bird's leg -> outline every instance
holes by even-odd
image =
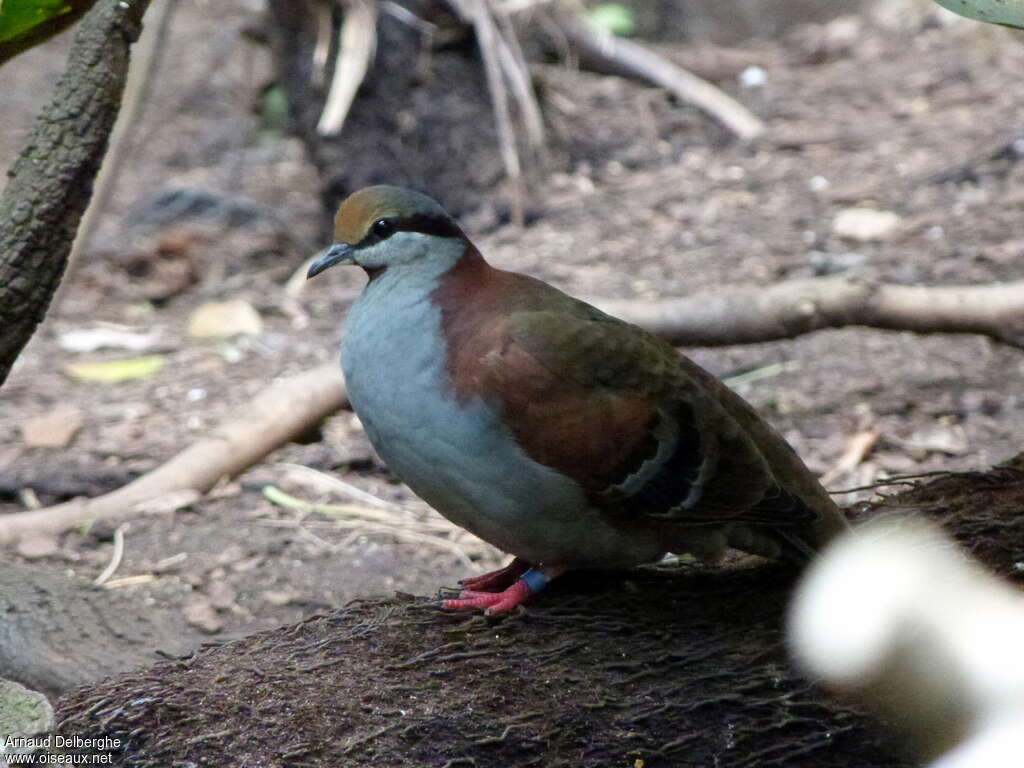
[[[509,564],[502,568],[485,574],[461,580],[459,584],[465,590],[483,592],[500,591],[509,587],[533,566],[530,563],[516,556]]]
[[[528,570],[509,587],[500,592],[484,592],[469,590],[463,590],[458,598],[442,601],[443,610],[462,611],[485,608],[485,615],[495,615],[509,612],[532,595],[544,588],[548,582],[565,572],[566,568],[559,566],[541,566]]]

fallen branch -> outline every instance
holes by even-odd
[[[782,282],[768,287],[738,287],[709,293],[658,301],[591,299],[592,304],[682,346],[715,346],[751,343],[790,338],[817,330],[855,325],[930,333],[970,333],[986,335],[1001,342],[1024,347],[1024,281],[964,286],[911,286],[857,281],[845,278],[830,277]]]
[[[119,520],[137,515],[139,506],[153,499],[188,490],[204,494],[224,478],[233,477],[260,460],[273,450],[308,431],[345,404],[346,392],[338,364],[331,363],[282,381],[264,390],[209,435],[190,446],[161,466],[116,491],[88,500],[76,500],[52,507],[0,517],[0,545],[11,542],[30,532],[59,532],[88,520]]]
[[[678,66],[641,45],[593,28],[577,17],[564,14],[554,14],[555,22],[570,44],[576,48],[581,61],[586,65],[626,77],[642,80],[667,89],[681,99],[694,105],[720,122],[743,141],[751,141],[766,131],[766,125],[744,106],[712,84]]]

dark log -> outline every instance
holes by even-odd
[[[59,734],[117,739],[113,763],[134,766],[180,765],[593,766],[864,767],[917,765],[902,750],[897,736],[866,716],[836,702],[792,669],[783,641],[785,612],[795,574],[784,567],[740,560],[721,568],[643,569],[623,574],[577,573],[557,582],[524,612],[500,622],[441,613],[432,600],[407,596],[359,601],[325,616],[201,651],[191,657],[75,691],[58,701]],[[947,475],[858,514],[862,517],[912,510],[939,521],[991,568],[1012,578],[1024,547],[1024,454],[990,472]]]
[[[168,613],[147,605],[136,594],[94,587],[65,573],[46,567],[7,564],[0,571],[0,678],[8,678],[52,696],[127,669],[152,665],[165,655],[181,652],[191,646],[177,629]]]

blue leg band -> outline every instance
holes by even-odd
[[[520,580],[526,583],[530,590],[531,594],[539,592],[548,584],[548,580],[542,571],[535,569],[531,569],[522,575]]]

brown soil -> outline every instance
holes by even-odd
[[[654,89],[548,65],[538,68],[547,116],[560,140],[552,173],[530,200],[531,222],[523,231],[503,223],[501,197],[483,195],[477,209],[459,203],[479,247],[498,265],[529,272],[576,294],[641,298],[681,295],[730,283],[761,283],[828,272],[907,283],[946,284],[1024,279],[1024,164],[1008,143],[1022,136],[1024,49],[1012,33],[898,5],[902,12],[854,18],[845,32],[834,25],[799,28],[780,40],[729,51],[722,85],[769,122],[770,137],[752,147],[736,145],[711,120]],[[42,504],[112,489],[171,456],[272,380],[334,358],[343,313],[364,279],[354,271],[333,270],[292,300],[283,288],[324,232],[320,181],[297,140],[284,135],[255,108],[271,78],[270,54],[238,34],[251,19],[241,2],[183,5],[175,20],[167,56],[139,129],[139,139],[95,238],[66,285],[62,300],[20,359],[0,401],[0,512],[18,512],[30,487]],[[176,610],[225,635],[291,623],[354,598],[404,591],[427,594],[467,573],[467,562],[434,544],[316,528],[316,536],[267,523],[297,521],[298,513],[272,505],[260,492],[271,483],[305,498],[322,498],[302,485],[290,484],[278,461],[307,464],[426,515],[370,452],[350,414],[341,414],[324,430],[326,439],[286,446],[216,497],[175,512],[153,513],[131,522],[118,577],[148,574],[189,588],[153,592]],[[924,336],[851,328],[750,347],[687,351],[699,362],[722,377],[759,370],[770,374],[738,388],[777,425],[816,471],[831,469],[857,431],[871,427],[881,434],[875,449],[858,468],[833,480],[837,489],[896,473],[984,467],[1020,451],[1024,424],[1022,351],[973,336]],[[117,384],[75,382],[63,370],[68,362],[130,356],[124,351],[72,353],[59,346],[59,334],[107,322],[158,331],[165,367],[148,379]],[[12,63],[4,79],[0,163],[9,164],[61,61],[66,42],[59,40]],[[189,313],[205,301],[246,298],[263,314],[263,334],[219,342],[194,341],[185,334]],[[55,551],[33,560],[94,578],[111,558],[110,528],[61,535]],[[837,211],[860,202],[895,211],[903,222],[887,242],[854,243],[837,239],[830,228]],[[61,405],[79,408],[84,424],[68,448],[32,448],[22,440],[22,424]],[[759,89],[738,86],[736,62],[760,66],[768,77]],[[494,566],[498,555],[462,540],[478,571]],[[663,53],[693,58],[693,49],[665,44]],[[15,564],[30,559],[11,546],[2,556]],[[460,191],[434,187],[440,200],[464,198]],[[153,591],[153,582],[125,589]]]

